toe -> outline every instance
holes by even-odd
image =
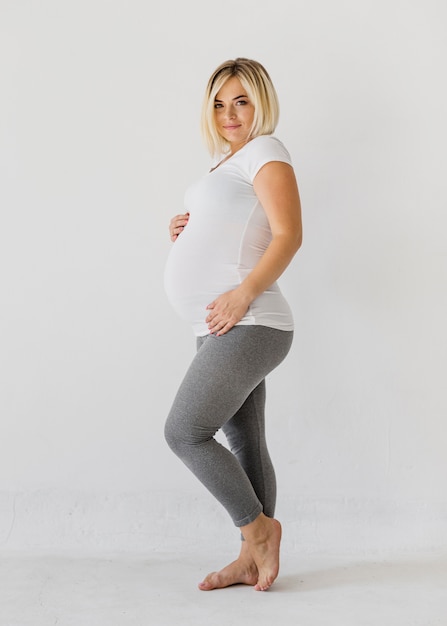
[[[215,588],[215,586],[211,579],[214,575],[214,573],[212,573],[207,576],[203,581],[199,583],[198,587],[202,590],[211,590]]]

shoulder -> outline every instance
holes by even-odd
[[[258,171],[267,163],[273,161],[280,161],[292,165],[291,157],[287,149],[281,140],[272,135],[262,135],[254,138],[247,144],[244,156],[245,165],[250,179],[253,181]]]
[[[284,143],[275,135],[258,135],[252,139],[252,140],[248,143],[259,148],[265,147],[276,148],[281,147],[285,149]]]

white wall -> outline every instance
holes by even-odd
[[[304,244],[281,284],[295,311],[297,330],[292,354],[269,379],[269,435],[279,481],[278,515],[285,523],[285,541],[290,549],[374,551],[435,548],[445,544],[447,511],[445,492],[446,456],[446,192],[446,4],[440,1],[229,0],[220,6],[201,0],[150,3],[139,0],[26,1],[0,0],[1,336],[0,543],[4,549],[173,549],[206,541],[222,546],[237,536],[227,516],[165,446],[162,426],[177,386],[195,350],[191,331],[171,310],[163,292],[162,273],[169,247],[167,225],[171,215],[181,211],[185,185],[205,171],[209,160],[199,136],[198,121],[203,88],[210,73],[224,59],[247,55],[266,64],[279,93],[283,111],[278,132],[293,156],[303,202]]]

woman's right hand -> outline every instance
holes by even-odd
[[[170,222],[169,227],[170,239],[174,242],[181,233],[187,224],[189,219],[189,212],[184,214],[180,214],[173,217]]]

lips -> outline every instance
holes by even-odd
[[[230,125],[228,126],[227,126],[222,127],[226,130],[233,130],[241,127],[241,125]]]

